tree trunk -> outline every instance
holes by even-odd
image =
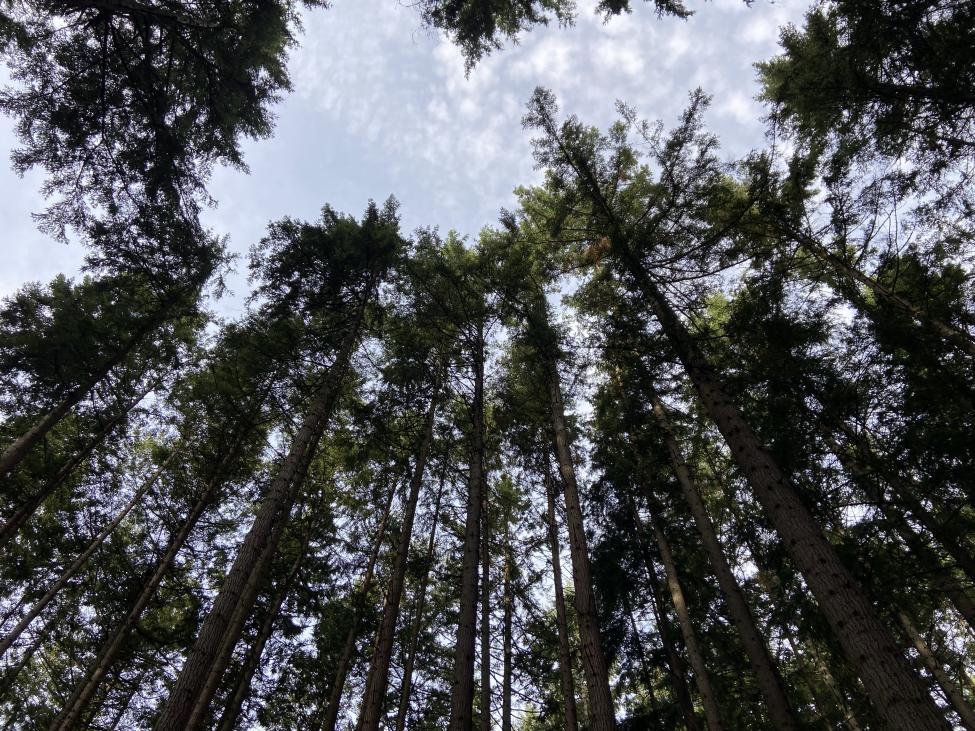
[[[423,432],[411,480],[396,552],[387,590],[382,619],[366,683],[358,727],[362,731],[377,731],[382,718],[387,689],[390,663],[404,585],[416,511],[425,470],[433,440],[437,404],[440,388],[438,383],[434,387],[425,420]]]
[[[480,727],[481,731],[491,731],[492,723],[492,714],[490,624],[491,620],[490,601],[491,588],[490,577],[490,517],[488,509],[488,489],[486,484],[482,490],[481,539],[480,621]]]
[[[135,627],[198,521],[212,500],[222,480],[220,471],[230,457],[226,455],[218,460],[215,473],[177,532],[170,539],[165,552],[125,618],[104,642],[97,656],[75,688],[60,713],[51,724],[50,731],[69,731],[81,725],[85,712],[123,647],[130,631]],[[229,450],[230,455],[237,449],[237,445]]]
[[[15,627],[0,640],[0,656],[2,656],[66,585],[87,563],[90,558],[128,514],[142,499],[181,450],[183,444],[172,449],[167,458],[135,492],[129,501],[91,542],[87,548],[71,563],[51,585],[46,593],[28,610]]]
[[[161,304],[160,308],[146,319],[110,358],[103,362],[90,377],[67,395],[53,409],[42,416],[25,432],[6,448],[0,457],[0,479],[10,473],[27,455],[36,444],[41,440],[94,388],[117,366],[123,362],[142,342],[149,335],[165,321],[179,298],[178,294],[168,298]]]
[[[861,728],[847,702],[837,685],[833,676],[829,669],[816,652],[812,652],[816,672],[829,690],[835,704],[843,714],[843,721],[851,731],[861,731]],[[805,650],[796,643],[793,633],[786,627],[783,632],[794,654],[801,664],[809,668]],[[816,691],[815,678],[807,683],[822,717],[824,707],[828,704],[821,699]],[[807,678],[811,674],[807,671],[803,673]]]
[[[672,635],[665,609],[655,565],[650,548],[645,539],[647,532],[632,496],[627,495],[627,502],[633,521],[633,530],[637,538],[641,556],[647,576],[655,622],[666,654],[674,694],[683,713],[687,731],[698,731],[698,722],[690,692],[685,665],[678,649],[677,643]]]
[[[964,727],[970,731],[975,731],[975,712],[965,698],[962,690],[946,671],[925,641],[906,613],[900,611],[896,616],[904,632],[918,652],[923,665],[927,668],[943,691],[952,708],[956,711]]]
[[[585,532],[568,432],[565,421],[564,410],[557,366],[554,360],[543,354],[550,398],[551,419],[557,456],[565,492],[565,498],[575,592],[575,605],[578,621],[584,672],[589,697],[590,719],[592,731],[613,731],[615,727],[615,715],[606,662],[603,654]]]
[[[506,507],[505,514],[505,552],[503,570],[503,623],[502,632],[503,654],[502,707],[502,731],[512,731],[512,675],[513,605],[514,601],[511,582],[512,562],[510,523],[510,507]]]
[[[485,479],[484,472],[484,347],[483,324],[479,324],[473,350],[474,391],[471,411],[472,431],[470,472],[469,476],[459,610],[452,683],[449,731],[471,731],[473,719],[474,663],[476,614],[482,497]]]
[[[192,648],[177,678],[155,727],[156,731],[196,731],[188,723],[201,697],[202,686],[211,667],[219,658],[222,649],[229,639],[225,636],[236,609],[251,610],[260,587],[259,574],[265,549],[275,550],[274,538],[278,524],[287,522],[293,502],[303,482],[311,455],[325,430],[334,410],[349,363],[357,342],[365,307],[362,301],[333,364],[325,374],[287,455],[268,489],[259,510]],[[374,280],[369,289],[370,295],[374,287]]]
[[[240,714],[244,701],[248,695],[253,677],[259,665],[264,649],[272,634],[276,622],[293,583],[299,571],[304,556],[305,546],[302,543],[290,568],[270,602],[266,615],[246,657],[237,680],[218,725],[219,731],[232,731]]]
[[[642,679],[650,702],[651,708],[656,711],[657,705],[653,684],[652,672],[648,662],[648,657],[636,620],[633,608],[628,595],[625,591],[620,594],[624,610],[629,621],[631,631],[638,655]]]
[[[359,634],[360,610],[371,588],[376,566],[381,549],[395,493],[395,485],[389,491],[387,501],[376,534],[360,585],[353,598],[353,616],[339,662],[337,666],[322,724],[321,731],[335,731],[338,722],[341,700],[349,671],[352,666],[356,649],[356,642]]]
[[[689,661],[694,673],[695,682],[702,702],[708,727],[712,731],[722,731],[723,726],[716,700],[711,685],[703,654],[698,644],[695,629],[688,610],[685,597],[678,578],[676,566],[669,544],[663,532],[658,519],[654,516],[652,520],[654,534],[662,561],[668,586],[688,655]]]
[[[436,535],[439,522],[440,508],[444,486],[446,465],[446,460],[441,475],[433,513],[432,525],[427,547],[425,569],[416,592],[416,601],[412,626],[410,632],[409,647],[403,669],[403,677],[400,698],[395,727],[396,731],[405,731],[407,715],[412,688],[412,681],[419,634],[422,628],[426,597],[426,592],[430,573],[433,563]]]
[[[22,526],[29,520],[48,497],[55,492],[80,465],[86,461],[111,433],[118,426],[124,421],[135,407],[158,385],[160,381],[155,381],[140,392],[106,422],[86,444],[69,461],[62,465],[51,479],[45,483],[39,492],[19,506],[0,528],[0,549],[16,536]]]
[[[710,518],[673,431],[663,404],[658,395],[651,389],[650,396],[654,415],[662,431],[673,469],[700,536],[725,599],[730,617],[737,630],[766,702],[772,726],[781,731],[801,729],[801,723],[790,705],[783,682],[739,585],[729,565]]]
[[[627,251],[626,266],[647,299],[697,391],[703,405],[724,437],[731,452],[791,558],[804,578],[847,656],[856,668],[878,712],[890,729],[897,731],[943,731],[947,728],[944,718],[888,629],[880,620],[863,590],[843,564],[796,490],[754,433],[731,399],[685,327],[657,287]]]
[[[547,455],[544,460],[544,478],[546,491],[548,532],[552,559],[552,565],[559,648],[559,658],[561,685],[563,695],[566,731],[578,731],[578,725],[575,694],[575,687],[573,675],[566,609],[562,579],[560,552],[556,517],[554,488]]]

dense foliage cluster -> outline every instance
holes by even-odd
[[[710,98],[695,90],[677,127],[667,130],[620,103],[618,122],[603,131],[561,112],[551,92],[537,88],[524,117],[544,179],[474,242],[433,228],[405,234],[394,197],[353,217],[325,205],[317,221],[275,221],[250,253],[252,293],[240,320],[220,321],[206,307],[228,263],[223,240],[198,222],[213,164],[241,165],[240,139],[271,134],[271,103],[289,87],[284,55],[297,39],[299,5],[288,0],[11,0],[0,7],[0,44],[15,83],[0,98],[20,134],[15,169],[43,168],[51,204],[40,221],[52,235],[79,240],[90,251],[82,278],[27,284],[0,306],[0,716],[8,729],[238,729],[553,729],[810,729],[975,730],[975,199],[975,5],[947,0],[824,0],[782,35],[782,55],[759,64],[771,145],[730,162],[702,120]],[[572,22],[571,0],[419,0],[420,17],[458,43],[470,64],[540,22]],[[656,13],[688,16],[680,0],[654,0]],[[601,0],[598,13],[640,12],[628,2]]]

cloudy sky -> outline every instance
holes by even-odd
[[[595,0],[579,0],[579,18],[572,28],[545,27],[524,35],[519,44],[492,55],[465,77],[463,60],[452,44],[420,27],[418,16],[406,0],[334,0],[331,9],[305,13],[304,32],[289,61],[295,90],[277,106],[277,129],[272,139],[247,142],[244,147],[250,171],[216,170],[210,188],[219,205],[205,214],[208,226],[230,237],[230,249],[242,253],[259,240],[268,221],[287,216],[313,220],[324,203],[353,214],[361,213],[368,199],[382,200],[392,193],[401,201],[404,227],[434,226],[472,236],[495,221],[500,207],[513,207],[513,188],[538,180],[529,149],[531,134],[520,127],[525,104],[537,84],[554,90],[564,110],[603,127],[613,120],[615,99],[626,100],[643,117],[673,123],[687,101],[687,93],[698,85],[714,97],[708,121],[729,158],[760,146],[764,141],[753,63],[776,53],[779,25],[799,21],[808,3],[804,0],[756,0],[750,7],[740,0],[689,0],[696,14],[687,21],[656,17],[649,5],[634,1],[635,12],[604,23],[592,13]],[[4,165],[0,170],[0,295],[7,295],[28,280],[46,281],[59,272],[76,273],[84,252],[80,248],[55,244],[36,231],[30,213],[42,208],[39,173],[19,178]],[[239,313],[246,288],[244,260],[229,283],[236,293],[218,306],[226,314]],[[15,144],[10,120],[0,118],[0,149],[7,153]]]

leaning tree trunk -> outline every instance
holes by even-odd
[[[628,251],[623,251],[625,265],[645,296],[696,389],[704,407],[724,437],[732,454],[792,560],[804,578],[847,656],[854,665],[878,712],[892,731],[944,731],[947,727],[943,716],[887,627],[881,621],[862,588],[843,564],[793,485],[752,430],[683,324],[655,284]]]
[[[661,429],[673,469],[725,599],[729,615],[737,630],[767,705],[770,720],[776,729],[783,731],[799,729],[801,724],[788,700],[783,682],[741,589],[731,569],[684,456],[675,436],[663,404],[658,395],[652,389],[649,394],[654,415]]]
[[[158,385],[159,381],[154,381],[126,403],[124,407],[111,416],[72,458],[60,467],[53,477],[45,483],[39,491],[16,508],[0,528],[0,548],[4,547],[18,533],[21,528],[34,514],[47,498],[55,492],[81,464],[85,462],[105,440],[128,416],[135,407]]]
[[[902,611],[897,613],[897,618],[905,634],[916,649],[923,664],[929,671],[943,691],[951,706],[956,712],[961,720],[964,727],[970,731],[975,731],[975,711],[967,701],[961,688],[949,675],[906,613]]]
[[[439,396],[439,383],[434,388],[426,415],[423,432],[411,480],[391,574],[387,588],[383,615],[376,642],[364,692],[358,728],[362,731],[377,731],[383,715],[383,706],[386,696],[390,664],[403,591],[416,511],[425,470],[433,440],[437,404]]]
[[[336,731],[341,701],[349,671],[353,664],[359,632],[359,625],[362,606],[371,588],[376,566],[382,546],[395,492],[395,484],[389,491],[383,514],[380,520],[360,585],[353,598],[353,616],[334,677],[322,723],[320,727],[321,731]]]
[[[106,638],[97,656],[75,688],[59,714],[51,724],[50,731],[70,731],[80,725],[92,700],[125,644],[130,632],[137,624],[200,518],[213,500],[223,480],[221,471],[226,464],[233,460],[242,438],[238,437],[216,462],[213,475],[177,532],[171,536],[165,551],[128,613],[115,630]]]
[[[434,506],[432,524],[427,547],[425,568],[417,588],[413,620],[410,632],[407,655],[403,668],[403,675],[395,726],[396,731],[405,731],[406,721],[412,689],[412,684],[419,634],[422,629],[427,587],[434,557],[434,551],[444,485],[446,461],[441,473],[439,486]]]
[[[44,437],[89,393],[108,376],[111,371],[120,364],[154,331],[169,317],[172,308],[179,299],[178,294],[169,297],[163,302],[158,310],[148,317],[144,323],[137,327],[129,338],[84,381],[69,393],[47,413],[43,415],[0,454],[0,479],[11,472]]]
[[[0,656],[2,656],[29,626],[57,596],[67,584],[87,563],[91,557],[137,504],[138,505],[179,452],[180,445],[171,451],[168,457],[134,493],[126,504],[100,533],[92,540],[88,546],[61,574],[51,585],[43,596],[35,602],[19,621],[17,625],[0,640]]]
[[[609,685],[608,670],[602,648],[586,538],[569,436],[565,421],[564,408],[557,366],[553,358],[543,355],[550,400],[551,420],[560,471],[564,487],[575,593],[575,606],[579,628],[584,672],[588,691],[591,728],[595,731],[613,731],[615,727],[615,712]]]
[[[217,661],[227,640],[226,634],[236,609],[250,611],[260,587],[255,577],[260,570],[265,549],[274,550],[274,536],[280,536],[277,525],[287,521],[292,505],[304,479],[309,461],[306,457],[314,450],[326,428],[333,412],[357,341],[365,307],[363,300],[333,364],[327,371],[292,442],[291,447],[262,501],[261,506],[191,650],[177,678],[155,727],[156,731],[192,731],[188,724],[191,715],[197,707],[209,669]]]
[[[668,622],[655,565],[650,548],[644,537],[647,533],[632,496],[628,496],[627,502],[632,518],[633,530],[637,538],[641,558],[646,572],[655,621],[666,656],[674,694],[682,711],[688,731],[697,731],[698,722],[690,692],[685,665],[679,651]]]
[[[490,624],[491,615],[490,608],[490,516],[488,510],[488,489],[485,484],[482,494],[481,527],[481,547],[480,614],[481,625],[480,632],[480,731],[491,731],[492,715]]]
[[[305,547],[303,543],[297,551],[296,557],[272,598],[263,621],[243,663],[239,676],[230,696],[218,725],[219,731],[233,731],[250,688],[253,677],[258,667],[266,645],[270,638],[285,601],[297,576],[304,558]]]
[[[472,431],[471,456],[463,550],[458,625],[453,669],[449,731],[472,731],[473,713],[475,634],[482,497],[484,489],[484,346],[483,325],[479,325],[473,349],[474,391],[471,412]]]
[[[554,488],[547,455],[544,464],[544,478],[547,502],[547,524],[552,560],[552,566],[559,649],[559,661],[561,684],[563,696],[566,731],[578,731],[578,725],[575,692],[575,686],[572,669],[566,607],[563,587],[557,521],[556,522]]]
[[[715,696],[711,684],[703,653],[697,641],[697,635],[687,607],[686,599],[678,578],[676,564],[667,540],[656,516],[653,516],[653,532],[660,554],[668,587],[677,616],[690,664],[694,672],[695,683],[697,687],[710,731],[722,731],[723,726]]]

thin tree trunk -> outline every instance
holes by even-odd
[[[71,563],[51,585],[48,590],[24,615],[15,627],[0,640],[0,657],[4,654],[28,627],[43,611],[65,586],[87,563],[90,558],[153,486],[182,448],[181,444],[171,450],[167,458],[135,492],[129,501],[91,542],[87,548]]]
[[[832,674],[827,666],[822,661],[818,654],[813,652],[813,662],[817,673],[829,690],[835,704],[843,714],[843,722],[853,731],[861,731],[861,728],[847,702],[837,686]],[[785,629],[783,633],[797,659],[808,668],[808,662],[805,656],[805,651],[797,644],[792,632]],[[816,691],[815,678],[807,682],[822,717],[823,708],[827,705]],[[804,673],[808,679],[809,673]]]
[[[689,658],[710,731],[721,731],[723,727],[715,696],[712,689],[703,654],[698,644],[694,626],[689,614],[684,594],[678,578],[676,566],[669,544],[655,515],[652,520],[653,530],[664,568],[666,579]]]
[[[260,587],[255,578],[261,567],[263,554],[268,546],[274,551],[273,539],[279,522],[287,522],[293,502],[304,480],[311,454],[320,440],[331,418],[357,342],[365,307],[362,301],[333,364],[323,376],[323,380],[293,441],[289,452],[271,483],[247,535],[174,685],[155,727],[156,731],[196,731],[187,724],[201,697],[202,686],[210,668],[217,660],[228,639],[226,635],[235,611],[242,608],[250,612]],[[375,275],[366,295],[370,297],[375,285]]]
[[[947,727],[943,716],[886,626],[882,623],[862,588],[843,564],[797,491],[758,438],[731,399],[685,327],[657,287],[627,251],[625,264],[647,299],[697,391],[703,405],[724,437],[734,458],[751,486],[756,497],[782,541],[785,549],[803,576],[847,656],[856,668],[879,714],[893,731],[944,731]]]
[[[586,538],[569,436],[565,421],[564,408],[557,366],[554,360],[545,353],[544,358],[550,401],[552,427],[560,471],[564,487],[575,593],[574,603],[578,620],[584,672],[589,697],[590,719],[592,731],[613,731],[615,727],[615,712],[609,685],[608,671],[602,648]]]
[[[685,665],[678,649],[676,640],[672,635],[662,597],[662,592],[650,548],[645,539],[647,532],[632,496],[627,495],[627,502],[633,521],[633,529],[638,541],[641,556],[647,576],[655,622],[667,657],[669,672],[675,696],[684,716],[687,731],[698,731],[698,722],[690,692]]]
[[[395,727],[396,731],[405,731],[407,715],[412,688],[412,682],[419,635],[423,624],[423,617],[426,600],[426,591],[433,562],[436,537],[445,478],[446,460],[441,474],[433,514],[432,525],[427,547],[425,569],[416,592],[416,602],[410,635],[408,652],[403,669],[403,676]]]
[[[104,641],[98,654],[50,727],[50,731],[70,731],[80,725],[88,707],[122,649],[131,631],[137,624],[197,523],[216,493],[222,481],[221,470],[239,445],[234,445],[218,462],[213,476],[176,533],[172,535],[165,551],[128,613],[118,626]]]
[[[502,632],[503,654],[502,707],[502,731],[512,731],[512,675],[513,605],[514,601],[511,582],[512,560],[510,522],[510,506],[507,506],[505,512],[505,550],[503,570],[503,623]]]
[[[657,710],[657,704],[654,690],[652,682],[652,674],[650,666],[648,664],[648,657],[636,620],[631,602],[625,590],[621,595],[623,607],[630,624],[630,628],[638,654],[642,678],[650,703],[652,709]]]
[[[898,621],[918,653],[922,662],[934,678],[943,691],[952,708],[956,711],[964,727],[970,731],[975,731],[975,712],[965,698],[962,690],[946,671],[906,613],[900,611],[897,615]]]
[[[353,598],[353,612],[352,623],[347,634],[342,654],[338,663],[320,731],[335,731],[338,722],[341,700],[349,671],[352,666],[356,649],[356,642],[359,635],[360,609],[371,588],[375,572],[375,568],[382,546],[395,492],[395,486],[389,490],[386,504],[376,534],[360,585]]]
[[[654,414],[661,429],[674,472],[691,513],[712,567],[726,601],[730,618],[735,625],[766,702],[770,719],[774,727],[781,731],[801,728],[801,724],[790,704],[780,675],[738,583],[727,560],[710,518],[673,431],[663,403],[652,389],[649,393]]]
[[[556,517],[554,488],[547,455],[544,461],[544,478],[546,491],[548,532],[552,559],[552,566],[559,647],[559,658],[561,685],[563,696],[566,731],[578,731],[578,725],[575,694],[575,685],[573,676],[565,599],[562,578],[560,552]]]
[[[481,530],[481,544],[480,617],[481,621],[480,636],[480,731],[491,731],[492,719],[490,624],[491,619],[490,604],[491,585],[490,580],[490,517],[488,509],[488,489],[486,485],[482,491]]]
[[[475,633],[482,498],[485,480],[484,469],[484,345],[483,324],[479,324],[473,350],[474,391],[471,412],[471,458],[467,502],[458,623],[453,671],[449,731],[471,731],[473,719]]]
[[[102,363],[90,377],[67,395],[50,411],[43,415],[25,432],[6,448],[0,457],[0,479],[10,473],[27,455],[35,445],[39,442],[94,388],[117,366],[123,362],[142,342],[151,333],[165,321],[169,315],[172,307],[179,298],[177,294],[166,299],[157,311],[147,318],[112,356]]]
[[[392,570],[387,589],[383,615],[375,646],[364,692],[358,728],[363,731],[377,731],[382,718],[388,682],[389,670],[403,590],[417,506],[426,466],[432,445],[440,387],[438,382],[434,387],[427,413],[410,485]]]
[[[240,714],[244,702],[249,692],[253,677],[258,667],[266,645],[270,638],[282,608],[300,569],[306,547],[302,543],[286,575],[272,598],[263,622],[244,661],[240,674],[231,694],[218,725],[219,731],[232,731]]]
[[[808,248],[820,262],[830,267],[841,276],[865,286],[878,298],[899,310],[913,320],[926,324],[941,337],[954,346],[975,356],[975,336],[930,314],[930,313],[889,289],[873,278],[856,269],[828,250],[813,237],[787,225],[789,234]]]
[[[55,492],[80,465],[90,458],[93,453],[105,440],[128,416],[135,407],[158,385],[160,381],[154,381],[140,392],[106,422],[68,462],[61,466],[52,478],[44,484],[40,491],[19,506],[15,510],[0,528],[0,548],[4,547],[8,542],[14,538],[21,528],[34,514],[47,498]]]

